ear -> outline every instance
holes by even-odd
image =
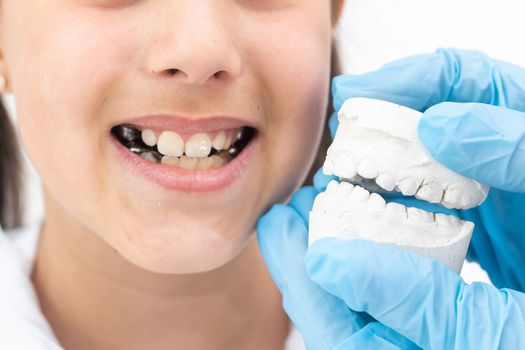
[[[332,0],[332,25],[335,26],[339,20],[342,14],[345,3],[345,0]]]

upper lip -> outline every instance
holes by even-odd
[[[202,133],[239,128],[246,126],[256,128],[253,122],[240,118],[229,116],[214,116],[194,118],[165,114],[158,114],[154,115],[149,115],[126,118],[116,125],[124,124],[137,127],[143,130],[146,129],[169,130],[185,133]]]

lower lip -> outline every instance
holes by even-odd
[[[243,149],[239,155],[222,167],[208,170],[189,170],[153,162],[144,159],[130,151],[115,138],[110,134],[109,136],[116,152],[116,156],[126,169],[133,174],[141,176],[167,189],[188,192],[209,192],[221,190],[231,185],[244,174],[258,151],[260,147],[259,135],[255,135],[248,145]]]

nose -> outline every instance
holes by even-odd
[[[212,0],[173,1],[169,9],[161,12],[161,17],[157,18],[152,43],[148,51],[147,64],[149,71],[158,76],[168,77],[182,83],[194,85],[203,85],[215,80],[226,80],[236,78],[240,73],[242,68],[241,59],[235,40],[235,28],[228,22],[229,16],[219,1]]]

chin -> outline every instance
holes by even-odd
[[[207,272],[219,268],[234,259],[242,250],[249,241],[251,234],[224,232],[216,230],[212,231],[203,229],[187,230],[172,229],[167,231],[158,231],[150,230],[146,232],[136,232],[130,234],[123,232],[117,242],[110,243],[127,261],[146,271],[162,274],[186,274]]]

